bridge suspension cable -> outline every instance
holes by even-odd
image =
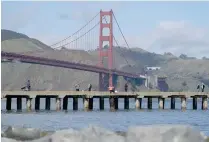
[[[118,22],[117,21],[116,17],[115,16],[113,12],[113,17],[116,22],[117,25],[119,29],[121,34],[122,34],[124,40],[128,48],[130,49],[129,45],[120,27]]]
[[[116,53],[117,51],[121,56],[122,54],[122,56],[125,60],[128,65],[130,65],[124,54],[121,52],[120,54],[116,49]],[[116,39],[114,35],[113,34],[113,38],[118,47],[119,47],[118,41]],[[105,22],[108,23],[106,17],[107,16],[104,16]],[[121,50],[120,47],[119,49]]]
[[[57,48],[63,47],[72,43],[83,37],[89,33],[94,29],[101,23],[99,22],[90,29],[86,32],[75,39],[67,43],[60,46],[56,47]],[[87,37],[88,37],[88,36],[87,35]]]
[[[78,33],[82,30],[88,25],[90,24],[88,23],[91,23],[99,14],[98,12],[95,16],[82,27],[71,35],[65,38],[64,39],[53,44],[50,46],[52,47],[70,38]],[[55,47],[58,48],[60,47]]]

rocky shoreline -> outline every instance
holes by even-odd
[[[199,131],[195,129],[190,126],[182,125],[150,125],[148,126],[136,126],[128,128],[128,132],[123,132],[119,131],[115,132],[99,127],[93,126],[79,130],[70,129],[51,132],[42,131],[37,129],[29,128],[20,128],[8,127],[1,135],[1,142],[20,142],[24,141],[37,142],[68,142],[66,141],[73,142],[99,142],[97,141],[106,142],[162,142],[209,142],[209,138]]]

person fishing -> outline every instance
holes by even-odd
[[[91,91],[92,87],[92,84],[88,84],[88,91]]]
[[[202,92],[204,92],[205,86],[203,82],[201,88]]]
[[[114,87],[110,86],[109,89],[110,93],[114,93],[115,92]]]
[[[27,80],[26,85],[25,86],[21,88],[21,90],[30,91],[31,89],[30,80]]]
[[[126,83],[124,87],[126,93],[128,90],[128,83]]]
[[[200,85],[198,83],[197,88],[198,93],[200,90]]]
[[[78,85],[80,84],[76,84],[75,87],[76,91],[79,91],[80,86]]]

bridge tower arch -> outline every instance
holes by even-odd
[[[99,65],[100,67],[104,67],[103,61],[104,57],[107,57],[108,61],[108,69],[113,69],[113,12],[112,10],[108,11],[104,11],[100,10],[100,26],[99,43]],[[100,91],[104,91],[105,85],[104,81],[105,75],[101,73],[99,75],[99,89]],[[113,75],[111,73],[108,75],[108,79],[109,87],[113,87]],[[106,36],[103,34],[103,29],[105,28],[108,28],[109,30],[109,34],[110,35]],[[109,46],[107,50],[104,50],[103,45],[104,42],[108,42],[109,44]],[[104,16],[108,16],[109,17],[109,21],[103,22],[104,20],[103,21]]]

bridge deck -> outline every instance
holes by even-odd
[[[120,92],[114,93],[95,91],[90,91],[92,92],[86,91],[2,91],[1,94],[1,98],[4,98],[8,96],[27,96],[25,97],[35,98],[37,95],[42,96],[52,96],[56,97],[63,98],[67,95],[70,96],[80,96],[99,97],[106,97],[115,96],[124,97],[126,96],[131,98],[132,97],[142,98],[147,97],[160,97],[167,98],[172,96],[175,97],[184,97],[189,98],[194,96],[198,97],[202,97],[205,96],[209,97],[209,92]]]

